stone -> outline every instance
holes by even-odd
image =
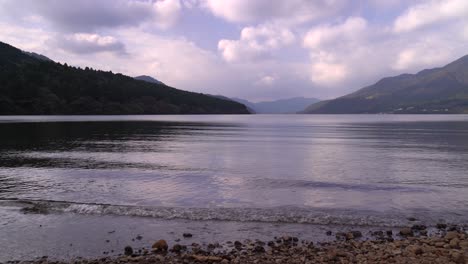
[[[354,238],[358,238],[362,237],[362,233],[363,232],[354,230],[349,232],[352,233],[354,237]]]
[[[131,256],[133,253],[133,248],[130,246],[126,246],[124,249],[124,254],[127,256]]]
[[[461,248],[468,249],[468,241],[463,241],[459,243],[459,245]]]
[[[265,251],[264,247],[263,247],[259,245],[257,245],[257,247],[256,245],[252,251],[256,253],[264,253]]]
[[[353,234],[354,233],[349,232],[347,233],[346,234],[346,240],[351,240],[355,238]]]
[[[458,233],[454,231],[450,231],[449,233],[448,231],[444,238],[448,240],[451,240],[458,237]]]
[[[332,231],[327,231],[326,234],[327,236],[331,236],[332,235]]]
[[[346,233],[342,232],[337,232],[335,235],[336,239],[339,240],[344,240],[346,237]]]
[[[186,238],[191,238],[193,235],[190,233],[183,233],[183,237]]]
[[[426,230],[428,228],[424,225],[422,225],[416,224],[412,226],[411,229],[414,230],[418,231],[422,230]]]
[[[454,248],[458,248],[459,246],[459,242],[461,241],[457,238],[453,238],[449,243],[450,247]]]
[[[400,235],[405,237],[412,236],[413,236],[413,232],[411,228],[402,228],[400,231]]]
[[[442,230],[447,228],[447,224],[442,223],[438,223],[436,226],[437,229],[442,229]]]
[[[458,264],[463,264],[467,263],[465,261],[465,257],[462,253],[458,252],[453,252],[452,251],[451,256],[452,261]]]
[[[152,248],[154,251],[165,252],[168,250],[168,245],[166,241],[164,240],[160,240],[156,242],[152,245]]]
[[[172,252],[176,253],[180,253],[182,251],[183,247],[179,244],[175,244],[172,248]]]
[[[197,261],[202,262],[219,262],[223,260],[223,258],[215,256],[209,256],[197,255],[193,255],[190,257]]]

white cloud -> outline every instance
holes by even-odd
[[[360,17],[349,17],[344,23],[336,25],[325,25],[319,26],[310,30],[306,35],[304,39],[304,46],[308,48],[315,49],[319,49],[335,43],[338,41],[341,42],[346,42],[348,45],[350,41],[359,40],[361,39],[367,28],[367,21]]]
[[[319,55],[312,55],[311,73],[310,78],[313,82],[320,85],[327,86],[342,82],[347,76],[349,71],[346,65],[340,62],[331,54],[322,51]]]
[[[64,37],[59,39],[57,45],[62,48],[68,51],[75,53],[81,54],[103,52],[114,52],[122,54],[125,53],[125,48],[123,43],[119,41],[114,37],[110,36],[102,36],[98,34],[76,33]]]
[[[272,76],[267,75],[260,78],[256,83],[255,81],[255,85],[260,86],[271,86],[275,83],[276,79],[276,78]]]
[[[393,27],[395,32],[408,32],[433,24],[453,19],[466,18],[468,17],[468,1],[464,0],[432,0],[411,7],[396,19]]]
[[[29,28],[9,24],[0,22],[0,41],[16,46],[24,50],[28,51],[32,51],[40,53],[46,50],[47,43],[52,39],[55,38],[56,34],[52,32],[49,32],[39,28]]]
[[[446,41],[439,41],[439,36],[427,37],[424,41],[415,42],[410,46],[407,47],[402,50],[397,52],[396,60],[391,66],[394,70],[405,71],[415,69],[420,69],[430,67],[439,67],[448,62],[453,55],[454,51],[449,47],[444,47],[443,43]]]
[[[155,20],[157,25],[162,28],[166,29],[172,26],[176,23],[179,18],[180,15],[181,5],[179,0],[164,0],[162,1],[158,1],[153,4],[153,7],[156,13]]]
[[[238,40],[229,40],[223,39],[218,42],[218,48],[225,60],[229,62],[250,61],[272,57],[272,52],[280,48],[294,43],[295,39],[295,35],[287,28],[271,24],[267,24],[265,25],[260,25],[256,27],[246,27],[242,29],[240,39]]]
[[[346,2],[343,0],[316,0],[312,1],[308,0],[247,0],[202,0],[203,5],[215,15],[231,22],[254,22],[277,21],[281,21],[294,24],[301,23],[335,14],[344,7]]]

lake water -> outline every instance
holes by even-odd
[[[59,249],[64,258],[82,255],[101,255],[103,250],[126,245],[138,233],[149,234],[140,243],[148,243],[156,236],[174,239],[183,230],[189,230],[205,240],[231,238],[238,236],[267,237],[286,232],[314,235],[332,227],[349,226],[392,228],[408,225],[408,217],[415,217],[417,221],[431,226],[439,222],[468,225],[468,115],[265,115],[221,116],[72,116],[0,117],[0,261],[51,255]],[[105,236],[115,236],[106,245]]]

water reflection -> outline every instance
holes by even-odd
[[[312,208],[368,210],[379,212],[421,209],[435,213],[450,211],[458,214],[468,208],[468,175],[468,116],[404,116],[210,116],[155,116],[151,117],[53,117],[18,118],[6,118],[0,122],[0,198],[45,199],[63,201],[134,205],[189,207],[231,207],[262,208],[283,206]]]

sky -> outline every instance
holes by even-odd
[[[107,70],[132,76],[149,75],[171,86],[185,90],[248,99],[253,101],[270,100],[300,96],[327,99],[343,95],[376,82],[381,78],[406,73],[415,73],[426,68],[440,67],[468,53],[468,0],[212,0],[84,0],[76,1],[54,0],[0,0],[0,40],[22,49],[42,54],[58,62],[76,66]]]

